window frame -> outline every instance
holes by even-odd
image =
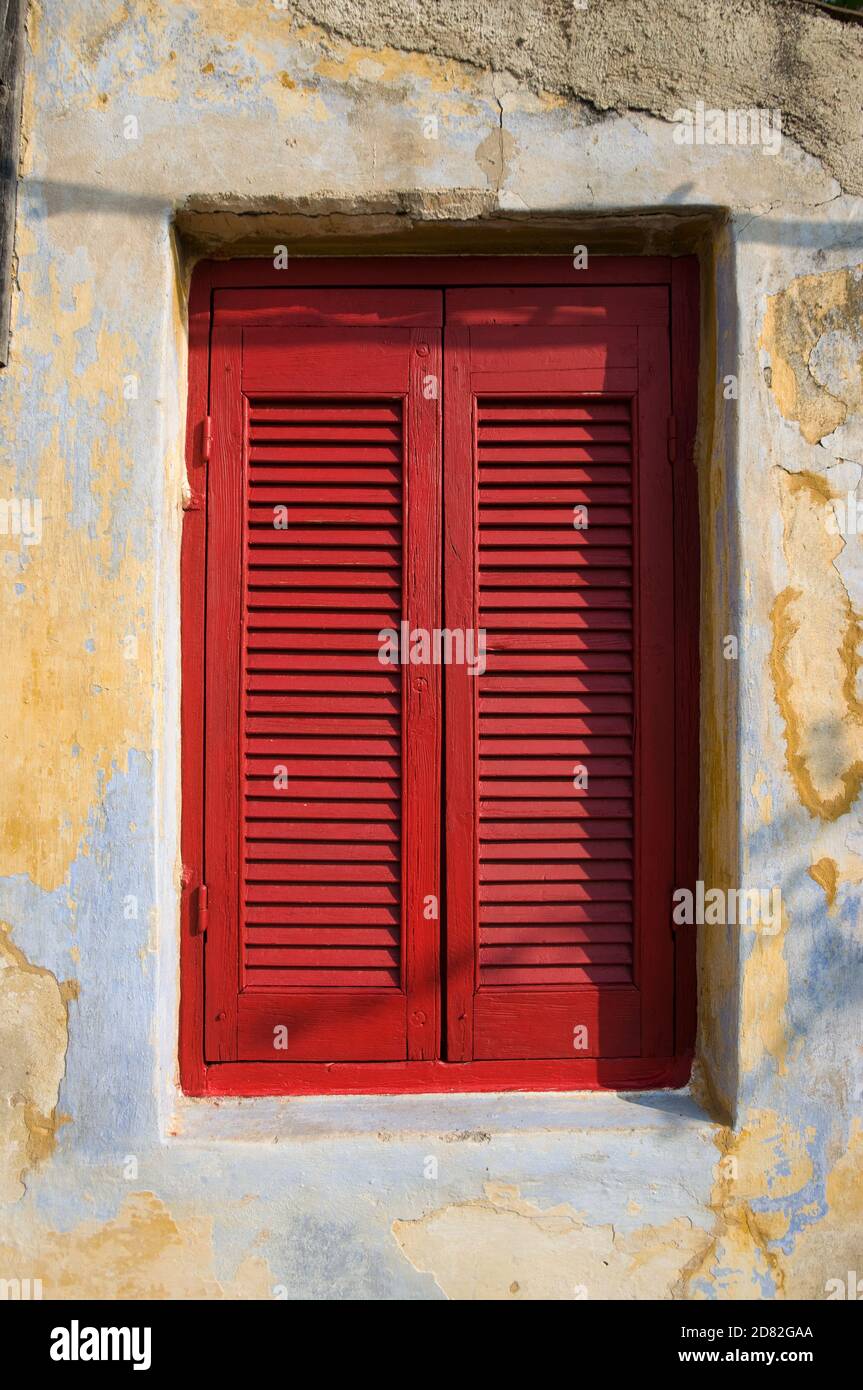
[[[699,745],[699,534],[697,481],[694,462],[699,348],[699,264],[696,256],[591,257],[588,268],[575,270],[569,257],[391,257],[292,258],[289,271],[276,269],[270,260],[202,261],[193,272],[189,301],[189,364],[186,445],[188,489],[184,505],[181,554],[181,840],[179,1068],[181,1088],[189,1096],[650,1089],[685,1085],[691,1068],[696,1022],[695,931],[678,932],[675,937],[674,1056],[657,1058],[567,1059],[450,1062],[444,1060],[346,1063],[204,1062],[204,939],[201,933],[202,901],[206,572],[206,484],[211,345],[217,290],[242,290],[231,313],[231,323],[261,323],[269,290],[290,288],[425,287],[444,290],[462,286],[665,286],[669,294],[671,404],[668,459],[673,469],[675,649],[675,886],[694,885],[698,867]]]

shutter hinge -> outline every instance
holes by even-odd
[[[202,457],[203,461],[208,462],[210,458],[212,439],[212,417],[208,414],[203,421],[202,430]]]
[[[197,890],[194,914],[192,918],[192,934],[202,937],[206,936],[208,925],[208,890],[206,884],[201,884]]]
[[[672,414],[667,417],[667,446],[668,462],[673,464],[676,460],[677,430],[676,416]]]

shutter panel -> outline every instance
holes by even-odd
[[[477,679],[479,758],[479,986],[630,983],[632,979],[633,769],[632,490],[630,402],[529,396],[520,401],[482,397],[477,400],[478,566],[479,624],[487,632],[488,670]],[[575,530],[575,506],[587,507],[588,528]],[[573,789],[586,769],[588,786],[582,794]]]
[[[438,404],[421,393],[422,376],[439,368],[439,336],[433,329],[390,325],[440,322],[439,295],[305,293],[302,299],[282,298],[282,327],[217,329],[214,345],[214,449],[210,484],[206,817],[210,926],[207,947],[207,1048],[210,1059],[290,1061],[394,1060],[435,1055],[436,1042],[437,923],[422,917],[423,898],[437,891],[437,836],[424,822],[437,797],[437,689],[426,670],[380,663],[380,630],[435,623],[439,453]],[[347,327],[339,318],[363,309],[365,323],[384,320],[389,326]]]
[[[447,669],[447,790],[448,898],[449,1056],[453,1059],[662,1056],[673,1050],[673,950],[670,913],[673,869],[673,625],[671,473],[665,457],[665,426],[669,405],[667,314],[664,291],[464,290],[448,293],[446,346],[447,522],[446,614],[448,626],[478,627],[486,633],[487,670],[472,678],[464,667]],[[587,529],[576,529],[574,507],[587,507]],[[579,769],[587,771],[586,788],[574,781]]]

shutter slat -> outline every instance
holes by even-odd
[[[313,674],[306,672],[287,673],[280,671],[265,670],[261,672],[253,672],[247,676],[246,687],[250,694],[266,692],[278,697],[288,690],[297,692],[328,691],[332,689],[335,673]],[[352,672],[337,673],[340,686],[339,699],[346,692],[353,694],[398,695],[401,683],[394,677],[383,674],[365,675]],[[263,665],[269,665],[265,658]]]
[[[295,553],[297,546],[321,546],[326,552],[317,559],[330,563],[344,563],[343,557],[369,550],[371,554],[383,554],[387,556],[385,563],[396,562],[398,553],[390,561],[391,551],[378,551],[375,547],[401,547],[401,531],[399,527],[373,528],[360,526],[344,530],[338,522],[325,523],[314,529],[305,529],[294,517],[290,517],[290,528],[274,529],[272,516],[259,518],[250,508],[250,522],[249,539],[253,554],[263,547],[286,548],[286,541],[291,552]],[[272,559],[268,552],[265,562],[270,563]]]
[[[261,468],[266,474],[279,464],[290,465],[302,463],[305,479],[325,478],[334,465],[348,464],[356,468],[362,466],[364,478],[368,477],[366,465],[398,465],[400,458],[399,447],[386,443],[370,444],[354,447],[334,445],[315,451],[315,457],[311,457],[312,449],[310,444],[286,441],[282,443],[258,442],[253,438],[250,444],[250,481],[254,481]]]
[[[369,863],[362,861],[339,863],[285,863],[270,861],[261,862],[247,858],[246,883],[274,883],[287,881],[294,887],[306,882],[320,886],[328,883],[363,884],[379,883],[396,884],[400,881],[399,869],[388,863]]]
[[[317,925],[345,926],[353,923],[360,926],[398,926],[399,914],[388,906],[365,906],[304,904],[300,905],[266,904],[253,903],[246,907],[247,925],[292,925],[313,927]]]
[[[317,505],[298,505],[292,502],[288,507],[289,523],[292,528],[308,526],[354,526],[358,528],[381,527],[399,528],[401,516],[400,507],[367,505],[361,499],[353,506],[328,505],[317,496]],[[276,507],[289,504],[280,489],[259,490],[250,500],[249,519],[252,526],[272,526]],[[605,508],[608,518],[625,521],[627,517],[616,514],[624,509]],[[559,524],[565,523],[552,513],[552,520]],[[312,532],[313,541],[318,533]]]
[[[320,616],[322,625],[331,622],[338,626],[337,619],[342,617],[349,626],[350,614],[343,610],[355,610],[360,613],[385,611],[391,614],[400,608],[397,594],[390,592],[358,592],[350,588],[320,587],[297,585],[289,590],[257,584],[249,589],[249,623],[267,627],[267,617],[272,618],[275,625],[283,624],[290,627],[292,615],[298,628],[306,626],[309,613]],[[301,594],[303,598],[302,611],[296,607]]]
[[[624,944],[629,943],[630,929],[627,923],[613,923],[591,922],[578,925],[565,925],[545,924],[540,928],[535,924],[530,926],[501,924],[485,925],[480,928],[480,946],[495,947],[508,945],[547,946],[563,945]]]
[[[355,926],[333,927],[265,927],[255,926],[248,929],[249,944],[256,946],[308,946],[312,941],[321,947],[344,946],[357,949],[365,945],[376,947],[398,947],[399,935],[396,929],[388,927],[361,927]]]
[[[398,761],[391,759],[365,759],[352,761],[338,755],[329,760],[313,760],[302,756],[302,750],[295,748],[291,750],[282,749],[282,757],[289,757],[296,776],[309,778],[320,777],[356,777],[364,779],[375,778],[397,778],[399,774]],[[247,754],[246,765],[247,776],[254,777],[268,774],[272,776],[271,767],[273,759],[271,754],[259,756],[254,748]],[[266,764],[266,770],[261,765]]]
[[[353,487],[397,484],[401,483],[401,468],[387,464],[387,466],[364,467],[361,472],[353,468],[332,466],[315,471],[314,480],[316,487],[346,484]],[[266,465],[259,459],[250,483],[251,495],[256,487],[295,484],[308,487],[310,479],[308,470],[304,467]]]
[[[371,404],[355,401],[347,403],[343,401],[320,399],[293,404],[289,402],[274,404],[264,404],[260,401],[251,401],[249,416],[251,426],[265,425],[273,422],[328,423],[346,422],[361,425],[369,423],[399,424],[400,418],[399,406],[393,402],[383,402]]]
[[[397,487],[375,487],[364,484],[362,479],[357,478],[353,487],[342,487],[330,485],[312,486],[287,485],[280,487],[259,482],[256,477],[250,488],[249,502],[251,507],[272,506],[282,504],[296,507],[310,513],[322,512],[331,507],[352,511],[358,508],[384,508],[396,515],[395,509],[401,501],[401,489]],[[604,500],[609,503],[617,499],[606,494]],[[318,519],[315,515],[305,519]]]
[[[583,851],[580,858],[573,847],[562,863],[534,862],[489,862],[488,855],[483,856],[485,861],[480,868],[480,885],[488,885],[490,890],[508,882],[516,882],[522,887],[533,881],[552,882],[570,882],[589,872],[602,873],[608,868],[611,876],[632,876],[632,849],[628,842],[611,840],[605,844],[595,845],[589,853]]]
[[[288,735],[272,738],[257,735],[250,739],[247,745],[249,757],[293,754],[310,758],[317,756],[348,758],[352,756],[359,758],[380,757],[397,759],[400,751],[399,740],[383,736],[376,738],[358,739],[318,738],[300,734],[294,736]]]
[[[302,801],[293,796],[289,801],[283,797],[281,803],[291,818],[322,821],[343,820],[398,821],[400,817],[398,803],[391,802],[355,801],[345,799],[334,801]],[[279,811],[279,798],[260,800],[249,797],[245,801],[246,816],[253,820],[260,819],[272,824]]]
[[[567,404],[559,401],[549,405],[524,403],[512,404],[479,401],[477,408],[478,421],[485,427],[504,422],[511,422],[516,428],[529,422],[557,427],[563,422],[574,421],[595,423],[600,422],[624,423],[628,428],[630,421],[629,410],[626,402],[608,402],[592,401],[589,405]]]
[[[478,837],[487,847],[484,852],[484,859],[535,858],[548,859],[555,855],[567,855],[574,850],[566,841],[594,841],[600,838],[629,838],[632,832],[631,821],[623,817],[617,820],[606,816],[604,825],[597,819],[584,824],[577,820],[562,820],[547,825],[540,820],[532,821],[486,821]],[[495,841],[511,841],[511,844],[495,844]]]
[[[588,966],[582,967],[516,968],[487,966],[482,969],[483,982],[487,986],[503,987],[518,986],[557,985],[564,983],[569,986],[581,984],[609,985],[632,983],[632,972],[631,965],[621,966]]]
[[[285,967],[248,969],[247,981],[250,986],[272,989],[287,989],[293,987],[300,989],[328,989],[351,986],[366,989],[397,988],[399,981],[399,970],[361,970],[326,968],[318,969],[289,969]]]
[[[341,841],[399,843],[399,827],[384,823],[369,821],[358,826],[347,821],[339,822],[329,821],[325,824],[310,824],[295,819],[275,820],[260,819],[247,826],[246,843],[251,855],[263,853],[263,848],[272,842],[288,846],[281,852],[287,858],[290,846],[286,842],[314,841],[327,847],[327,858],[347,858],[352,852],[369,848],[364,843],[342,847]],[[334,854],[328,852],[335,845],[339,846]]]

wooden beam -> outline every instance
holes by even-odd
[[[9,353],[12,271],[16,215],[21,113],[24,66],[25,29],[27,0],[0,0],[0,366],[7,365]]]

